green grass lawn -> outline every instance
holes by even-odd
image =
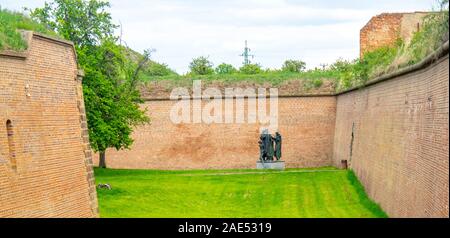
[[[97,183],[109,183],[113,190],[97,189],[101,217],[141,217],[200,218],[204,217],[235,218],[254,218],[263,217],[267,218],[286,217],[362,217],[374,218],[387,216],[379,206],[370,200],[366,195],[362,186],[351,171],[339,170],[332,168],[322,168],[318,169],[289,169],[283,172],[270,171],[266,172],[254,170],[235,170],[167,171],[94,169]]]

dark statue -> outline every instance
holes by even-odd
[[[270,134],[269,133],[267,129],[266,129],[261,133],[260,137],[260,141],[258,142],[260,150],[260,157],[259,159],[264,162],[265,161],[273,161],[275,156],[277,161],[281,160],[281,142],[282,144],[281,134],[277,132],[276,133],[275,137],[274,137]],[[274,146],[274,142],[275,144],[275,149]]]
[[[264,159],[264,145],[262,141],[262,140],[261,138],[259,142],[258,140],[260,151],[260,158],[259,158],[262,162]]]
[[[278,132],[276,132],[276,135],[274,139],[275,141],[275,156],[278,161],[281,160],[281,150],[282,138],[280,133]]]

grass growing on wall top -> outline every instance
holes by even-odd
[[[158,81],[171,80],[175,81],[182,80],[186,80],[190,81],[195,80],[213,81],[226,83],[237,82],[250,81],[256,83],[269,83],[273,85],[278,85],[285,81],[297,79],[309,80],[330,79],[337,77],[334,71],[311,70],[309,71],[301,72],[297,73],[278,71],[265,72],[256,74],[244,74],[240,73],[226,74],[196,75],[176,75],[160,76],[152,77],[148,76],[143,78],[144,81]]]
[[[95,169],[96,183],[108,183],[112,186],[112,190],[97,189],[101,217],[191,217],[195,218],[210,217],[228,218],[291,217],[386,217],[385,213],[367,197],[362,186],[351,171],[335,169],[329,167],[310,169],[289,169],[283,172],[271,171],[264,172],[255,170],[221,170],[171,171]]]
[[[27,43],[22,37],[18,30],[29,30],[38,32],[54,36],[56,36],[56,33],[50,31],[43,26],[35,22],[28,17],[20,13],[14,12],[4,9],[0,9],[0,50],[14,50],[19,51],[27,49]]]
[[[238,87],[243,88],[253,88],[257,87],[274,88],[282,88],[282,94],[306,94],[329,93],[334,91],[334,83],[337,76],[336,71],[312,70],[297,73],[291,72],[286,72],[279,70],[271,70],[255,74],[244,74],[239,72],[230,74],[193,75],[178,75],[154,76],[142,75],[143,83],[145,90],[150,94],[155,90],[151,85],[158,85],[166,90],[170,91],[174,88],[179,87],[191,88],[194,80],[201,80],[203,87],[234,88]]]
[[[449,40],[449,9],[448,0],[439,0],[439,10],[431,13],[424,17],[423,23],[421,29],[413,34],[412,42],[404,42],[400,38],[394,45],[382,47],[367,53],[362,58],[351,61],[339,60],[330,67],[331,70],[338,71],[337,75],[336,88],[338,92],[352,87],[363,86],[369,81],[379,76],[394,72],[402,68],[418,63],[436,50]]]

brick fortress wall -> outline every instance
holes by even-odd
[[[81,85],[81,76],[77,69],[76,55],[75,55],[72,43],[54,39],[34,33],[26,32],[29,48],[26,52],[0,52],[0,217],[98,217],[97,202],[90,150],[87,131]]]
[[[366,189],[369,196],[381,205],[384,210],[392,217],[449,217],[449,81],[449,62],[448,53],[436,63],[367,87],[360,90],[353,91],[337,96],[336,128],[334,143],[333,161],[336,166],[341,166],[341,160],[348,160],[349,165],[354,171]]]
[[[148,114],[151,119],[151,124],[136,129],[133,135],[135,141],[130,150],[117,151],[113,149],[107,150],[107,164],[109,168],[154,169],[170,170],[175,169],[216,169],[255,168],[259,155],[258,143],[260,130],[260,123],[188,123],[174,124],[170,119],[170,110],[177,101],[163,100],[150,100],[145,103],[144,107],[148,108]],[[288,167],[315,167],[331,165],[332,148],[335,119],[336,102],[334,96],[317,96],[315,97],[282,97],[278,99],[279,130],[283,137],[283,159]],[[98,156],[94,156],[94,163],[98,165]],[[247,119],[247,98],[244,114]],[[236,108],[233,108],[233,115],[236,115]],[[202,99],[203,107],[206,102]],[[270,103],[267,101],[267,109]]]

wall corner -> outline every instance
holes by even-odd
[[[76,80],[77,103],[79,111],[79,115],[81,134],[81,139],[83,147],[84,156],[85,156],[84,160],[86,168],[86,178],[88,183],[89,195],[90,204],[92,213],[92,217],[99,217],[99,213],[98,206],[97,196],[93,166],[93,162],[92,158],[93,154],[90,146],[89,137],[88,127],[83,94],[82,82],[84,75],[84,71],[79,68],[76,72],[75,82]]]

